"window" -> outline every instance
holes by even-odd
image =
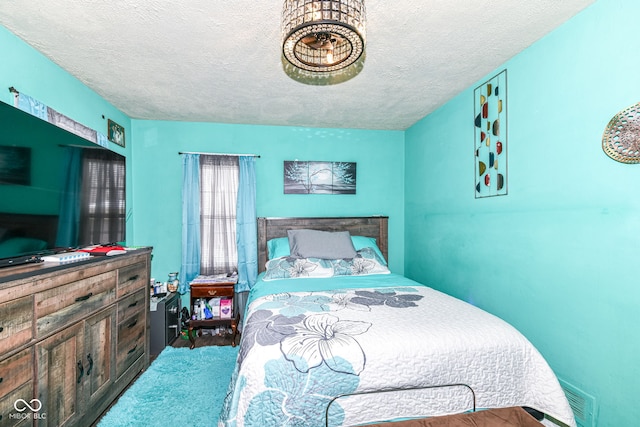
[[[124,235],[125,217],[125,162],[123,157],[106,150],[87,149],[83,151],[82,180],[82,204],[80,208],[80,241],[104,244],[120,241]]]
[[[227,273],[237,270],[236,221],[237,198],[239,181],[239,166],[237,157],[229,156],[200,155],[200,162],[200,206],[201,248],[200,274],[209,275]]]

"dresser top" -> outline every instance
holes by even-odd
[[[54,262],[46,262],[32,263],[0,268],[0,289],[13,285],[15,284],[11,282],[27,280],[36,276],[54,274],[63,270],[70,271],[87,268],[99,263],[117,262],[134,256],[149,253],[153,249],[150,247],[144,247],[128,250],[126,254],[122,254],[110,256],[91,256],[90,258],[66,263]]]

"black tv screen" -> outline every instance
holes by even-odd
[[[0,260],[18,259],[34,255],[49,254],[96,244],[125,243],[126,199],[126,158],[121,155],[0,101]]]

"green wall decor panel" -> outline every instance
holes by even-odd
[[[635,40],[640,12],[640,3],[630,0],[599,0],[584,11],[459,94],[459,95],[406,131],[405,200],[405,275],[472,303],[510,322],[534,343],[560,378],[595,397],[597,427],[637,426],[640,413],[636,400],[640,375],[638,326],[640,294],[635,266],[640,242],[640,198],[634,196],[640,174],[636,167],[612,161],[602,150],[602,133],[612,116],[622,107],[638,102],[640,55],[631,54],[626,40]],[[469,123],[474,111],[470,101],[475,88],[504,68],[509,72],[509,197],[474,198],[468,187],[474,184],[467,171],[473,168],[474,156],[469,148],[475,134]]]

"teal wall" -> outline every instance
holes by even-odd
[[[153,276],[159,280],[165,280],[168,273],[180,270],[181,252],[181,207],[182,157],[179,152],[249,153],[261,155],[256,161],[257,189],[257,216],[344,216],[389,215],[389,263],[392,271],[403,273],[404,225],[404,132],[343,129],[315,129],[311,128],[133,120],[135,144],[133,149],[134,175],[133,195],[135,202],[133,215],[136,241],[154,246]],[[283,193],[283,161],[302,160],[357,162],[357,190],[355,195],[287,195]]]
[[[638,331],[640,300],[637,271],[640,236],[640,199],[636,193],[640,180],[640,165],[627,165],[613,161],[601,150],[601,137],[610,119],[619,111],[640,101],[640,56],[636,45],[640,6],[635,0],[600,0],[561,27],[515,57],[406,131],[405,210],[405,275],[473,303],[509,321],[526,335],[546,358],[559,377],[595,397],[599,408],[598,427],[638,426],[640,414],[636,399],[640,390],[640,340]],[[505,68],[508,75],[508,196],[479,199],[474,198],[474,164],[473,89]]]
[[[13,94],[7,88],[12,87],[40,101],[59,112],[96,131],[107,134],[107,119],[111,119],[125,127],[127,133],[131,128],[131,119],[118,110],[81,82],[24,42],[2,26],[0,26],[0,53],[2,57],[0,64],[0,101],[10,105],[14,104]],[[131,144],[127,142],[127,147],[123,148],[115,144],[109,143],[110,149],[130,158]],[[132,188],[132,161],[127,161],[127,188]],[[127,221],[127,235],[129,242],[133,242],[133,220],[129,217]],[[127,195],[127,204],[129,211],[133,205],[130,191]],[[33,170],[34,177],[41,176],[40,171]],[[39,168],[36,163],[33,168]]]

